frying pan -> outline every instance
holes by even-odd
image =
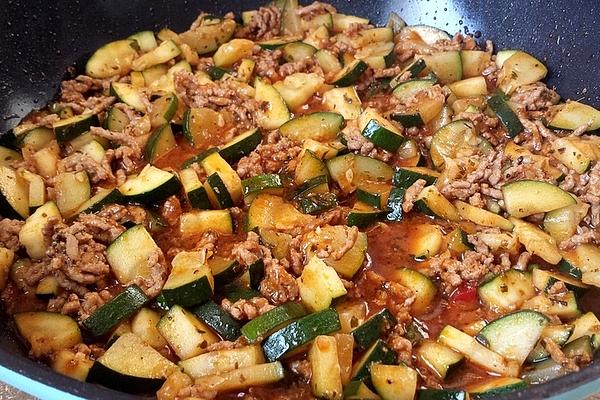
[[[176,31],[185,31],[201,10],[217,14],[233,10],[237,15],[243,9],[253,9],[264,3],[256,0],[237,1],[165,0],[3,0],[0,15],[0,37],[4,38],[0,50],[0,132],[6,132],[31,110],[42,106],[55,96],[60,82],[69,66],[79,68],[92,51],[106,42],[127,36],[137,31],[151,29],[156,31],[166,25]],[[497,1],[451,0],[378,0],[358,1],[330,0],[341,12],[369,17],[375,23],[384,24],[390,11],[395,11],[409,23],[433,25],[451,32],[473,33],[476,37],[493,40],[497,49],[520,48],[532,53],[549,67],[548,85],[557,87],[564,98],[579,99],[598,108],[600,104],[600,83],[597,66],[600,62],[600,3],[594,0],[509,0]],[[84,384],[56,374],[47,367],[29,360],[24,355],[24,350],[12,335],[5,317],[0,317],[0,379],[42,398],[63,400],[81,398],[118,400],[135,398],[125,394],[90,384]],[[502,398],[508,399],[580,399],[600,390],[600,361],[577,372]]]

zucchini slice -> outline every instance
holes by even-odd
[[[417,180],[421,179],[425,180],[427,185],[434,185],[437,179],[440,175],[439,173],[428,168],[424,167],[400,167],[395,170],[392,181],[393,185],[399,188],[406,189],[413,185]]]
[[[157,47],[157,43],[155,35],[152,31],[141,31],[131,35],[127,39],[136,41],[138,46],[141,51],[145,53],[151,51]]]
[[[149,299],[141,289],[137,285],[133,284],[126,288],[118,295],[98,309],[81,323],[93,336],[101,336],[107,333],[114,327],[135,313],[147,303]]]
[[[303,59],[312,57],[316,53],[317,49],[311,45],[303,42],[298,41],[286,44],[282,48],[283,58],[288,62],[295,62],[303,60]],[[252,42],[252,47],[254,45]]]
[[[507,103],[505,100],[505,96],[502,92],[497,92],[489,97],[487,103],[491,109],[495,112],[510,137],[514,137],[523,131],[524,127],[516,114]]]
[[[175,174],[160,169],[149,164],[147,164],[138,175],[131,176],[118,188],[126,201],[131,202],[135,202],[151,204],[156,204],[162,200],[179,192],[180,188],[180,183]]]
[[[373,364],[370,369],[370,373],[371,381],[377,392],[381,396],[383,400],[410,400],[414,399],[417,387],[418,374],[415,370],[405,365],[393,365]]]
[[[444,345],[432,340],[422,340],[416,350],[416,357],[441,379],[445,379],[455,368],[462,364],[464,357],[461,353],[459,353]]]
[[[378,182],[390,182],[393,175],[393,169],[387,164],[381,161],[371,158],[350,153],[327,160],[327,167],[331,177],[345,193],[351,193],[363,182],[371,181]],[[351,175],[348,171],[352,171]]]
[[[195,170],[191,168],[187,168],[179,171],[179,178],[190,206],[194,209],[210,209],[211,205],[206,190],[201,183]]]
[[[213,257],[208,260],[208,264],[211,270],[212,275],[214,278],[214,282],[217,287],[220,287],[224,285],[232,282],[240,275],[245,271],[242,265],[236,261],[226,258],[216,256],[218,257]]]
[[[301,276],[297,279],[299,290],[303,305],[308,309],[314,312],[321,311],[329,308],[333,299],[340,297],[346,294],[347,292],[335,269],[329,266],[320,258],[313,256],[303,270]]]
[[[109,108],[107,112],[106,117],[104,121],[104,127],[109,130],[115,132],[122,132],[125,128],[130,122],[129,118],[125,112],[113,106],[114,107]]]
[[[355,343],[358,350],[361,351],[367,349],[375,342],[389,332],[393,328],[396,323],[396,319],[395,318],[388,309],[384,308],[372,316],[363,323],[351,331]]]
[[[341,377],[341,371],[338,356],[337,342],[335,338],[331,336],[320,335],[316,337],[308,353],[308,360],[312,371],[310,383],[313,394],[318,398],[333,399],[340,398],[343,389]]]
[[[15,314],[14,318],[19,334],[24,338],[31,348],[31,354],[36,357],[44,356],[48,356],[58,350],[70,348],[82,342],[82,336],[77,322],[70,317],[59,313],[45,312],[28,312]]]
[[[196,305],[204,302],[212,297],[213,293],[214,281],[210,268],[204,261],[205,255],[200,252],[179,252],[173,259],[171,263],[172,268],[168,278],[163,287],[160,295],[158,301],[167,308],[176,304],[185,307]]]
[[[344,387],[343,398],[347,400],[378,400],[381,398],[376,394],[362,381],[351,381]]]
[[[217,333],[223,340],[234,341],[241,336],[240,324],[233,317],[217,304],[211,300],[194,308],[192,312],[202,321]]]
[[[513,310],[518,308],[527,300],[535,296],[535,291],[530,274],[512,269],[502,274],[494,277],[487,281],[484,281],[477,289],[478,295],[482,302],[488,306],[498,308],[504,310]]]
[[[133,62],[131,66],[134,71],[142,71],[155,65],[165,63],[178,56],[181,52],[177,45],[171,40],[164,41],[157,47],[137,58]]]
[[[53,123],[53,131],[57,141],[61,143],[67,142],[74,139],[90,129],[91,126],[100,126],[97,114],[85,113],[80,115],[69,118],[63,119],[57,122]]]
[[[484,209],[476,207],[464,202],[456,200],[454,204],[460,216],[464,219],[472,222],[480,226],[495,227],[508,231],[513,231],[513,224],[508,220],[498,215]]]
[[[555,241],[552,237],[534,225],[516,218],[511,217],[510,220],[514,226],[514,232],[519,240],[525,247],[527,251],[538,256],[547,262],[554,265],[559,263],[562,257],[559,251]]]
[[[426,66],[425,61],[421,58],[419,58],[410,64],[399,74],[390,81],[389,85],[391,89],[395,89],[396,87],[404,82],[405,77],[405,73],[408,72],[411,80],[415,80],[421,72],[425,70]]]
[[[208,346],[219,341],[218,336],[203,322],[198,319],[191,313],[176,304],[163,316],[157,325],[159,331],[180,359],[184,360],[207,352]]]
[[[246,226],[247,231],[253,230],[254,228],[284,230],[289,229],[307,224],[311,222],[313,217],[301,213],[291,204],[286,202],[280,197],[267,194],[259,194],[252,202],[248,211]]]
[[[566,166],[580,174],[585,173],[590,167],[592,161],[600,159],[600,139],[597,137],[580,137],[566,136],[568,137],[558,138],[551,144],[552,149],[550,154]]]
[[[388,221],[402,221],[404,213],[402,206],[404,201],[405,195],[406,190],[402,188],[394,187],[389,191],[389,196],[387,202],[387,213],[384,218]]]
[[[438,52],[427,55],[423,55],[421,56],[427,66],[439,79],[441,83],[446,84],[461,80],[463,75],[462,62],[460,51],[449,51],[447,52]]]
[[[489,371],[510,377],[514,377],[518,375],[520,366],[517,362],[505,359],[497,353],[485,347],[474,338],[463,332],[447,324],[439,334],[438,341],[443,344],[462,354],[470,361]]]
[[[68,216],[72,215],[84,202],[90,199],[91,192],[91,188],[88,176],[84,170],[79,172],[65,172],[58,174],[55,178],[56,204],[63,215]]]
[[[563,275],[554,271],[544,270],[540,268],[534,268],[532,272],[532,280],[535,287],[542,292],[547,292],[557,281],[563,282],[568,289],[578,293],[590,287],[579,280],[566,275]]]
[[[285,371],[281,363],[277,361],[269,363],[253,365],[239,368],[228,372],[197,378],[195,383],[210,390],[214,390],[218,392],[229,391],[244,389],[251,386],[258,386],[267,385],[282,380],[285,375]]]
[[[60,211],[54,202],[47,202],[36,210],[32,215],[28,217],[24,224],[19,232],[19,241],[25,248],[28,254],[32,259],[37,260],[43,258],[49,245],[45,243],[43,231],[50,218],[56,218],[60,221],[62,219]]]
[[[387,205],[387,201],[389,197],[390,192],[392,188],[388,183],[366,182],[358,186],[357,193],[357,201],[378,209],[385,209]]]
[[[589,204],[577,202],[579,203],[568,206],[546,213],[543,223],[543,229],[551,235],[555,239],[557,243],[567,240],[575,234],[580,223],[587,214],[589,208]]]
[[[48,128],[38,127],[27,131],[19,135],[18,141],[21,148],[28,146],[37,151],[49,145],[55,138],[53,130]],[[14,158],[17,154],[20,158],[20,154],[4,147],[2,156],[0,161],[4,160],[7,161]],[[6,157],[5,154],[12,157]]]
[[[445,157],[453,159],[472,156],[479,151],[478,145],[480,141],[477,137],[473,126],[471,122],[466,120],[458,120],[449,123],[438,130],[433,136],[430,147],[430,154],[432,162],[436,168],[441,169],[445,162]]]
[[[189,212],[182,214],[180,218],[180,232],[185,236],[198,235],[208,231],[213,231],[218,233],[227,234],[233,233],[233,220],[229,210],[194,210]]]
[[[204,184],[204,187],[210,202],[214,208],[219,209],[227,209],[234,206],[234,202],[230,193],[228,189],[223,180],[219,174],[215,172],[212,175],[208,176]]]
[[[534,83],[541,80],[546,77],[548,71],[542,62],[524,51],[517,51],[505,60],[498,75],[498,88],[508,95],[512,94],[518,87]]]
[[[252,51],[255,45],[253,41],[246,39],[242,39],[236,38],[222,44],[213,55],[214,65],[217,67],[223,67],[227,68],[232,66],[237,62],[252,55]]]
[[[231,349],[219,350],[202,354],[186,360],[179,362],[179,366],[183,368],[184,372],[193,378],[197,378],[205,376],[217,375],[238,369],[254,365],[263,364],[265,360],[262,350],[259,345],[254,345]]]
[[[588,124],[586,131],[592,131],[600,129],[600,111],[588,105],[575,101],[570,101],[552,108],[554,113],[548,124],[550,127],[558,129],[574,130]]]
[[[554,185],[543,181],[524,180],[508,183],[502,187],[503,197],[507,211],[512,217],[521,218],[534,214],[547,212],[571,205],[576,204],[576,200],[569,193]]]
[[[394,88],[393,95],[401,101],[406,102],[414,97],[416,93],[420,91],[431,87],[436,84],[436,80],[432,79],[411,79],[413,80],[406,81],[399,84]]]
[[[330,112],[317,112],[315,113],[307,114],[290,120],[282,125],[281,124],[280,131],[281,135],[296,141],[301,142],[307,139],[311,139],[326,142],[336,139],[344,124],[344,118],[341,114]]]
[[[241,158],[249,154],[261,143],[262,137],[261,133],[257,128],[253,128],[237,136],[232,140],[224,145],[219,149],[219,153],[223,159],[229,163],[233,163],[237,161]]]
[[[290,119],[290,113],[286,104],[282,97],[276,88],[262,80],[257,78],[254,85],[255,89],[255,99],[260,102],[266,102],[268,105],[263,113],[260,113],[258,117],[258,122],[261,127],[265,129],[277,129]]]
[[[448,86],[454,96],[461,98],[484,96],[488,94],[487,86],[487,82],[483,76],[478,76],[457,81],[450,84]]]
[[[108,43],[97,49],[94,53],[88,60],[86,64],[85,71],[86,75],[96,78],[108,78],[114,76],[121,76],[127,74],[130,70],[134,60],[139,56],[135,48],[137,44],[136,40],[126,39]]]
[[[94,362],[88,358],[79,357],[73,350],[63,349],[54,353],[51,366],[54,371],[84,383],[88,376],[90,370]]]
[[[545,345],[543,344],[542,339],[547,338],[551,339],[554,342],[561,347],[567,342],[573,331],[573,325],[562,324],[564,325],[547,325],[542,332],[540,340],[527,357],[527,362],[536,363],[548,359],[550,356],[549,352],[545,349]]]
[[[235,170],[221,157],[219,153],[215,152],[200,160],[200,164],[209,177],[210,182],[210,176],[217,174],[220,179],[225,186],[234,204],[239,204],[242,199],[242,189],[241,180]],[[211,185],[214,192],[215,187]],[[220,194],[215,192],[216,195]]]
[[[467,78],[476,77],[482,74],[483,70],[488,66],[491,60],[491,53],[485,51],[473,50],[461,50],[461,55],[463,71],[463,78]]]
[[[321,49],[316,52],[314,56],[318,64],[323,70],[327,74],[334,74],[339,72],[343,68],[339,60],[333,53],[325,49]]]
[[[578,318],[573,322],[572,331],[571,335],[566,335],[563,331],[562,337],[568,336],[568,340],[566,340],[566,343],[570,343],[582,337],[586,336],[590,336],[592,339],[592,344],[596,351],[599,346],[598,339],[598,335],[600,331],[600,322],[596,316],[593,312],[588,312]]]
[[[361,60],[355,60],[344,67],[336,74],[332,80],[332,84],[338,87],[345,87],[353,85],[368,68],[368,64]]]
[[[357,119],[361,112],[361,101],[354,87],[350,86],[351,87],[333,88],[323,94],[323,105],[330,111],[341,114],[346,120]]]
[[[152,134],[148,140],[145,150],[145,156],[148,162],[152,163],[167,154],[177,146],[170,124],[166,124],[157,128]]]
[[[545,295],[539,295],[532,298],[525,303],[523,307],[525,308],[537,310],[547,315],[554,315],[560,318],[569,319],[577,317],[581,314],[577,300],[574,293],[570,290],[559,298],[561,299],[552,299]]]
[[[326,335],[341,329],[339,318],[337,312],[333,309],[329,308],[318,312],[310,314],[295,321],[268,336],[262,345],[263,350],[266,358],[269,362],[279,359],[289,352],[313,340],[320,335]]]
[[[368,108],[359,116],[358,123],[359,127],[363,136],[378,146],[391,152],[395,152],[400,146],[404,140],[404,138],[398,129],[389,121],[388,121],[373,108]]]
[[[241,332],[250,343],[254,343],[271,332],[275,329],[291,321],[306,315],[306,309],[299,303],[287,303],[274,308],[248,322],[241,327]]]
[[[428,310],[434,299],[437,293],[437,288],[430,278],[416,270],[408,268],[399,268],[394,271],[394,280],[397,281],[406,287],[410,287],[413,291],[415,295],[415,300],[411,306],[411,310],[416,314],[422,314]]]
[[[236,22],[232,19],[222,19],[215,23],[204,23],[192,30],[185,31],[179,35],[179,40],[183,43],[188,45],[193,50],[201,54],[209,53],[215,51],[222,44],[227,42],[232,36],[236,28]]]
[[[122,284],[128,284],[139,277],[146,279],[150,277],[152,272],[148,264],[148,259],[154,252],[161,251],[143,225],[137,225],[124,232],[113,241],[106,250],[106,257],[109,264],[118,281]]]
[[[131,393],[142,393],[159,390],[167,376],[178,370],[178,367],[132,333],[125,333],[118,338],[94,364],[88,374],[87,382],[99,383],[110,388]]]
[[[29,215],[29,191],[28,182],[12,168],[5,166],[0,166],[0,214],[6,218],[21,219],[26,219]]]
[[[355,364],[352,371],[352,381],[359,381],[370,377],[370,370],[373,365],[381,364],[386,365],[393,365],[397,364],[397,355],[395,351],[386,345],[385,341],[378,339],[362,356]]]
[[[130,106],[137,111],[144,113],[147,113],[146,104],[139,89],[130,84],[119,82],[112,82],[110,88],[110,95],[115,96],[121,101],[126,104]]]
[[[324,78],[316,73],[296,73],[286,77],[285,79],[274,83],[273,86],[279,93],[287,105],[290,110],[297,110],[305,104],[322,86],[324,82]]]
[[[501,317],[491,322],[482,329],[478,334],[478,338],[486,344],[493,351],[501,355],[506,359],[515,361],[521,365],[535,346],[541,336],[544,329],[549,321],[547,317],[538,312],[530,310],[522,310]]]
[[[499,396],[524,389],[528,386],[526,382],[518,378],[501,377],[497,377],[487,380],[482,383],[476,383],[467,387],[468,392],[476,399],[491,398]]]
[[[417,209],[425,214],[452,221],[460,221],[460,215],[455,206],[446,199],[439,191],[435,185],[431,185],[424,188],[419,194],[415,202]]]
[[[152,127],[158,127],[170,123],[176,112],[178,108],[179,104],[178,97],[173,93],[169,93],[159,97],[152,102],[152,106],[149,115],[151,122]]]
[[[366,204],[360,202],[356,202],[354,206],[348,215],[347,220],[347,226],[355,226],[359,228],[366,228],[386,216],[387,212],[377,209]]]
[[[131,320],[131,332],[135,334],[139,337],[146,343],[158,350],[162,349],[168,344],[157,329],[156,326],[161,317],[159,313],[149,308],[142,308]]]
[[[122,197],[121,192],[117,189],[107,189],[99,188],[96,194],[82,204],[72,215],[77,215],[81,213],[95,213],[99,211],[106,205],[110,204],[119,203],[122,201]]]

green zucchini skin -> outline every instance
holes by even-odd
[[[241,336],[240,324],[228,313],[212,300],[207,302],[194,308],[192,311],[195,315],[203,321],[218,334],[223,340],[234,341]]]
[[[328,184],[329,180],[328,175],[321,175],[310,179],[299,186],[293,191],[292,197],[296,198],[297,197],[306,196],[312,193],[314,189],[324,184]]]
[[[348,216],[347,223],[348,226],[356,226],[359,228],[365,228],[373,224],[378,221],[388,213],[386,211],[376,210],[370,211],[351,211]]]
[[[315,215],[334,208],[338,206],[337,196],[333,193],[312,193],[314,194],[301,195],[295,198],[294,202],[296,206],[302,213],[306,214]]]
[[[263,260],[259,258],[259,260],[252,264],[248,268],[249,280],[250,288],[258,290],[265,273],[265,268]]]
[[[405,128],[415,127],[419,127],[425,124],[424,123],[419,113],[410,114],[398,113],[392,113],[390,117],[394,120],[401,123]]]
[[[253,289],[240,287],[232,284],[229,284],[220,289],[220,293],[226,298],[233,302],[237,301],[241,299],[245,299],[247,300],[256,297],[261,297],[260,292]]]
[[[293,322],[285,327],[273,333],[263,342],[262,346],[266,359],[270,362],[276,361],[290,351],[295,349],[302,345],[307,343],[319,335],[324,335],[341,329],[340,321],[337,312],[333,309],[329,308],[319,312],[311,314]]]
[[[260,130],[256,128],[242,134],[226,144],[219,150],[221,157],[231,164],[248,155],[262,142],[262,136]]]
[[[358,367],[352,376],[352,380],[362,380],[370,378],[370,365],[374,363],[379,363],[387,365],[393,365],[397,364],[397,355],[395,351],[385,344],[384,340],[378,339],[365,353],[358,362]]]
[[[496,114],[507,131],[510,137],[514,137],[523,131],[524,127],[515,113],[505,101],[505,95],[501,92],[497,92],[489,97],[487,102],[489,106]]]
[[[122,374],[107,367],[98,362],[94,362],[88,374],[86,381],[92,383],[98,383],[112,389],[134,394],[140,393],[155,392],[163,385],[165,379],[139,377]]]
[[[392,180],[392,184],[397,187],[401,188],[406,189],[413,185],[417,180],[422,179],[426,181],[427,186],[433,185],[436,181],[438,177],[418,172],[409,168],[404,168],[400,167],[395,170]]]
[[[87,131],[93,126],[100,126],[97,114],[91,114],[86,117],[80,116],[74,117],[67,120],[62,120],[57,124],[55,124],[53,128],[56,138],[59,143],[63,143],[73,139]]]
[[[218,149],[216,148],[210,148],[208,149],[203,151],[195,156],[194,156],[187,160],[182,164],[181,168],[184,169],[189,167],[195,163],[199,163],[207,157],[212,154],[218,151]]]
[[[19,141],[19,140],[16,136],[13,130],[11,129],[5,133],[0,135],[0,146],[6,147],[13,150],[20,150]]]
[[[229,208],[234,206],[234,203],[228,190],[218,173],[215,173],[207,177],[207,183],[212,189],[215,195],[220,208],[223,209]]]
[[[387,332],[396,324],[396,320],[388,309],[385,308],[371,317],[361,325],[354,329],[351,333],[354,338],[356,346],[359,350],[364,350],[370,346]]]
[[[215,287],[222,287],[234,281],[235,278],[242,274],[244,270],[243,266],[236,261],[235,260],[231,260],[227,267],[217,272],[213,272]]]
[[[86,209],[81,211],[83,213],[94,213],[98,212],[106,205],[110,204],[119,203],[123,201],[123,197],[118,189],[113,189],[112,191],[108,192],[106,196],[100,199],[96,202],[92,204]]]
[[[157,302],[161,303],[161,308],[167,309],[174,305],[179,305],[183,307],[188,307],[203,303],[212,297],[213,292],[209,282],[206,276],[203,276],[198,279],[176,288],[168,289],[163,289],[157,300]]]
[[[334,81],[334,85],[338,87],[345,87],[351,85],[358,80],[363,73],[367,70],[368,66],[363,60],[357,60],[351,64],[347,67],[345,67],[342,74],[338,76],[336,80]]]
[[[402,208],[402,205],[404,201],[405,195],[406,190],[402,188],[394,187],[390,190],[390,192],[387,203],[387,212],[385,216],[385,219],[392,222],[397,221],[401,221],[404,215],[404,212]]]
[[[97,337],[105,334],[118,324],[132,315],[150,300],[146,295],[137,285],[134,284],[129,286],[122,292],[103,306],[98,309],[91,315],[83,321],[83,325],[92,335]]]
[[[462,390],[454,390],[432,389],[423,389],[418,392],[417,400],[468,400],[469,398],[468,393]]]
[[[202,210],[211,209],[212,207],[209,200],[206,190],[203,186],[201,186],[186,193],[189,201],[192,208]]]
[[[271,330],[284,323],[306,315],[306,311],[300,303],[286,303],[273,309],[250,321],[241,327],[241,332],[250,343],[257,341]]]
[[[391,152],[395,152],[400,146],[404,140],[403,137],[387,129],[376,120],[372,119],[367,124],[363,130],[362,135],[378,146]]]

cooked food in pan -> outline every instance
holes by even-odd
[[[473,37],[421,25],[408,26],[393,12],[386,26],[377,27],[361,16],[343,15],[324,2],[300,7],[294,0],[281,0],[259,9],[221,16],[201,14],[186,32],[146,31],[105,44],[91,55],[82,73],[62,82],[56,102],[30,115],[0,140],[0,282],[3,305],[33,359],[43,361],[63,375],[130,393],[155,394],[160,400],[229,398],[270,399],[458,399],[487,397],[518,390],[577,370],[590,363],[600,344],[600,323],[592,309],[600,282],[600,140],[600,111],[580,102],[563,99],[543,82],[548,70],[535,56],[517,49],[494,51],[491,41],[479,45]]]

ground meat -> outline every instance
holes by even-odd
[[[93,222],[88,226],[86,219],[81,220],[81,217],[70,226],[63,223],[49,224],[52,232],[52,241],[47,253],[52,269],[56,271],[62,271],[68,279],[82,285],[90,285],[104,280],[111,271],[105,256],[106,244],[98,241],[102,238],[107,238],[107,233],[98,230],[98,225]],[[94,233],[100,233],[100,237],[95,237]]]
[[[57,104],[62,108],[71,108],[75,114],[81,114],[87,111],[92,113],[97,114],[106,110],[115,102],[117,98],[113,96],[93,96],[88,98],[81,102],[76,103],[74,102],[61,102]]]
[[[9,219],[7,218],[0,218],[0,247],[6,248],[15,252],[19,250],[20,246],[19,237],[19,233],[24,223],[23,221]]]
[[[386,341],[389,346],[397,353],[399,360],[406,364],[411,365],[412,363],[412,342],[404,337],[406,333],[403,324],[396,324],[388,336]]]
[[[292,373],[299,377],[303,381],[307,383],[311,381],[310,380],[312,375],[312,371],[310,363],[308,360],[294,360],[288,363],[288,367]]]
[[[411,211],[418,196],[427,184],[427,182],[423,179],[417,179],[412,185],[407,188],[404,196],[404,200],[402,204],[402,208],[404,212],[409,212]]]
[[[412,289],[406,287],[396,282],[385,280],[382,276],[371,270],[367,270],[359,275],[354,287],[349,293],[350,297],[361,299],[372,299],[375,304],[379,306],[388,308],[394,315],[399,324],[410,320],[409,309],[415,299],[415,295]]]
[[[149,214],[143,207],[132,205],[109,204],[103,207],[98,216],[112,220],[122,225],[128,222],[136,224],[136,225],[141,224],[148,226]]]
[[[250,266],[259,260],[262,256],[262,249],[259,240],[259,236],[254,232],[250,231],[247,235],[246,240],[243,242],[235,244],[232,249],[231,254],[239,263],[246,266]]]
[[[573,188],[577,193],[581,193],[580,200],[585,202],[591,205],[589,212],[589,223],[596,227],[600,226],[600,162],[596,162],[592,168],[587,173],[587,182],[583,185]]]
[[[196,108],[203,107],[207,107],[216,111],[227,110],[231,112],[236,118],[239,125],[243,127],[255,126],[257,113],[259,109],[259,104],[254,98],[249,91],[241,89],[240,83],[230,79],[219,80],[213,84],[208,84],[204,85],[200,84],[192,73],[186,72],[180,72],[174,75],[175,90],[178,96],[187,106]]]
[[[453,120],[468,120],[472,122],[477,132],[487,140],[494,146],[497,146],[506,141],[507,137],[501,127],[499,119],[496,117],[487,115],[486,113],[481,111],[475,112],[469,112],[465,111],[453,116]]]
[[[225,340],[213,343],[206,348],[207,352],[215,351],[220,350],[227,350],[239,348],[248,345],[248,343],[245,337],[242,336],[234,341],[227,341]]]
[[[113,181],[115,178],[112,171],[108,165],[98,162],[89,156],[80,152],[76,152],[60,160],[59,165],[59,169],[63,171],[73,171],[75,172],[86,171],[92,183],[97,183],[103,181]]]
[[[265,267],[265,275],[260,284],[260,293],[272,303],[277,305],[298,299],[299,294],[299,288],[294,276],[287,271],[284,265],[284,261],[277,260],[270,255],[270,250],[266,249],[267,253],[263,259]]]
[[[112,142],[125,146],[133,150],[133,155],[136,157],[141,157],[142,153],[142,146],[137,139],[133,136],[125,132],[114,132],[103,128],[97,127],[91,127],[90,130],[91,133],[96,136],[108,139]]]
[[[283,54],[281,50],[274,50],[272,51],[264,49],[257,45],[253,51],[252,59],[255,63],[255,72],[257,76],[268,78],[273,81],[280,80],[278,73],[279,69],[279,61]]]
[[[123,185],[127,175],[137,171],[137,164],[140,160],[141,155],[136,147],[135,149],[128,146],[121,146],[115,149],[110,149],[106,151],[102,164],[106,168],[112,168],[112,165],[116,165],[114,174],[117,182],[117,186]]]
[[[86,319],[95,311],[102,306],[113,297],[108,290],[103,290],[99,292],[89,292],[84,295],[79,312],[78,318],[82,321]]]
[[[262,297],[256,297],[249,299],[241,299],[233,303],[228,298],[222,299],[221,306],[237,320],[251,320],[275,307],[269,303],[268,300]]]
[[[170,226],[174,226],[179,223],[179,219],[182,213],[182,208],[179,200],[177,196],[173,195],[166,199],[160,208],[159,213],[163,220]]]
[[[545,347],[548,352],[553,360],[564,367],[567,371],[572,372],[580,371],[579,370],[578,362],[587,363],[592,360],[587,359],[583,359],[580,357],[568,357],[563,353],[561,349],[551,338],[546,337],[542,339],[542,340]]]
[[[379,68],[374,70],[374,77],[377,79],[394,77],[402,72],[402,67],[400,66],[392,66],[394,67],[386,68]],[[406,71],[408,72],[407,76],[409,76],[410,72]]]
[[[593,243],[594,244],[600,244],[600,230],[591,228],[584,226],[577,226],[577,233],[569,238],[563,241],[559,245],[560,250],[567,250],[572,249],[576,247],[581,244]]]
[[[278,73],[279,79],[283,79],[286,77],[295,73],[316,73],[322,76],[324,75],[322,70],[314,58],[310,57],[305,57],[298,61],[290,62],[285,63],[278,68]]]
[[[334,260],[339,260],[353,247],[358,237],[359,232],[358,227],[354,226],[344,231],[346,234],[345,243],[339,248],[331,248],[330,246],[326,246],[321,249],[317,252],[317,256],[321,258],[330,258]],[[317,227],[317,232],[319,229]]]
[[[239,160],[237,167],[237,172],[241,179],[267,173],[278,173],[284,171],[284,166],[287,171],[294,171],[296,163],[295,160],[300,153],[302,149],[300,145],[285,137],[281,137],[277,131],[273,131],[267,137],[265,143],[261,144],[247,156]]]
[[[462,261],[452,258],[449,252],[444,252],[430,259],[429,263],[429,267],[432,273],[440,278],[443,291],[447,294],[451,293],[456,287],[460,286],[464,282],[477,282],[490,272],[497,273],[503,272],[506,268],[506,266],[495,264],[493,256],[475,251],[466,251],[462,256]]]
[[[150,270],[150,276],[146,278],[138,277],[135,281],[146,294],[148,296],[152,298],[156,297],[160,292],[167,278],[168,273],[168,269],[166,261],[162,252],[160,249],[156,249],[148,258],[147,262]]]
[[[246,38],[257,41],[260,40],[267,40],[279,35],[281,27],[281,10],[275,6],[270,6],[266,7],[261,7],[255,12],[253,14],[248,24],[240,28],[236,33],[236,37]]]
[[[318,15],[330,13],[333,14],[337,12],[336,8],[330,4],[318,1],[314,1],[312,4],[298,8],[296,12],[300,17],[310,16],[311,18]]]
[[[116,98],[112,96],[106,96],[102,95],[96,96],[86,97],[90,92],[94,92],[106,90],[115,78],[105,79],[97,79],[84,75],[80,75],[74,79],[61,82],[61,91],[58,105],[63,108],[70,107],[76,114],[80,114],[86,110],[96,113],[103,111],[115,102]]]
[[[353,152],[380,160],[386,162],[390,160],[393,154],[383,149],[376,147],[373,142],[370,141],[362,135],[361,130],[356,125],[355,121],[349,121],[347,126],[342,130],[342,134],[347,144],[348,149]]]
[[[537,82],[536,83],[519,87],[511,97],[511,101],[515,103],[522,108],[529,111],[537,111],[545,109],[558,103],[560,99],[558,93],[553,90],[548,88],[543,82]]]

